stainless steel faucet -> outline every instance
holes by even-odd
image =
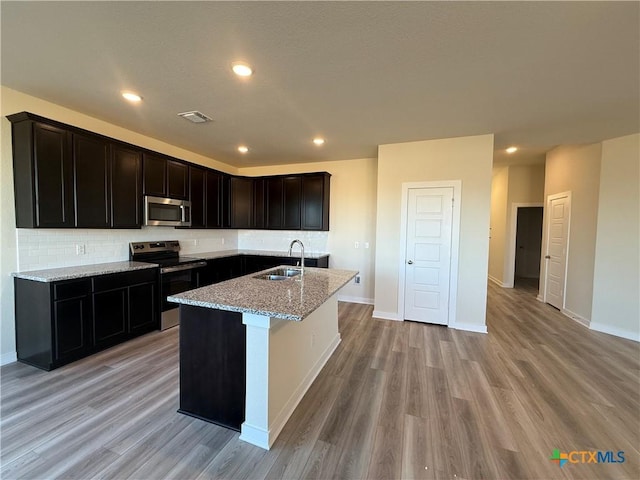
[[[304,244],[298,239],[296,239],[291,242],[289,249],[289,255],[291,258],[292,254],[292,249],[294,245],[294,244],[298,243],[300,245],[301,249],[301,275],[304,275],[304,262],[305,258],[304,253]]]

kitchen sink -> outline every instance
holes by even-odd
[[[274,281],[284,280],[300,275],[300,270],[292,268],[278,268],[262,274],[253,277],[253,278]]]

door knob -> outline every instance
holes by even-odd
[[[552,257],[550,255],[546,255],[545,258],[545,259],[549,259]]]
[[[407,262],[409,265],[413,264],[413,262],[414,261],[410,260]]]

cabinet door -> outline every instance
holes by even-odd
[[[223,228],[223,183],[223,175],[218,172],[208,170],[206,173],[206,228]]]
[[[166,197],[167,169],[167,163],[166,159],[153,155],[145,153],[143,156],[143,190],[145,195],[157,196]]]
[[[283,178],[283,204],[284,208],[283,215],[283,228],[290,230],[299,230],[301,225],[301,211],[300,207],[301,199],[301,177],[297,176]]]
[[[266,203],[265,194],[265,179],[261,178],[253,178],[253,228],[261,229],[265,228],[266,211],[265,210]]]
[[[266,229],[281,229],[283,225],[283,180],[281,177],[265,178],[266,194]]]
[[[252,209],[253,205],[253,182],[251,178],[237,177],[231,177],[231,228],[252,228],[252,223],[253,213]]]
[[[140,228],[142,224],[141,206],[142,202],[142,162],[141,153],[118,144],[112,144],[111,149],[111,227],[116,228]]]
[[[110,228],[110,196],[109,173],[109,147],[106,141],[99,138],[73,134],[74,195],[75,199],[75,226],[81,228]]]
[[[135,335],[152,330],[157,329],[155,283],[147,283],[146,284],[136,285],[129,288],[129,310],[128,314],[129,324],[129,332]]]
[[[66,130],[40,123],[33,123],[34,147],[33,157],[34,159],[35,202],[36,227],[72,227],[74,223],[72,187],[73,178],[70,139],[70,135]]]
[[[301,228],[304,230],[329,230],[329,174],[321,174],[302,177],[302,199],[301,203],[302,213],[302,221]]]
[[[206,173],[204,169],[191,166],[189,169],[189,184],[191,207],[191,228],[204,228],[208,225],[206,223],[207,217],[206,212],[205,179]]]
[[[91,320],[90,296],[84,296],[61,300],[54,302],[54,359],[55,363],[64,363],[81,357],[87,354],[91,347]]]
[[[127,288],[112,290],[93,294],[93,339],[96,346],[101,347],[113,345],[127,338]]]
[[[171,198],[184,199],[188,199],[188,167],[186,164],[175,161],[169,160],[167,162],[167,196]]]

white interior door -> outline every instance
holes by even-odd
[[[549,215],[549,223],[547,233],[547,250],[545,258],[546,262],[545,289],[545,302],[559,309],[564,307],[565,284],[568,246],[568,237],[570,217],[570,196],[562,194],[549,198],[547,203]]]
[[[447,325],[449,321],[449,299],[452,233],[453,201],[453,187],[443,187],[441,188],[412,188],[408,190],[407,207],[407,215],[404,319],[422,322]]]

